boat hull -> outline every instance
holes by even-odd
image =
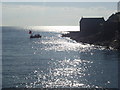
[[[36,36],[30,36],[30,38],[41,38],[43,36],[37,35],[39,36],[34,35]]]

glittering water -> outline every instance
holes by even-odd
[[[117,88],[118,86],[118,60],[120,59],[118,51],[110,50],[106,50],[105,48],[87,44],[78,43],[71,39],[66,37],[61,37],[61,34],[66,32],[61,31],[61,29],[66,27],[55,27],[55,29],[52,25],[52,27],[35,27],[31,28],[31,27],[26,28],[10,27],[3,27],[3,57],[2,61],[3,71],[3,87],[16,87],[37,88],[41,88],[39,87],[46,88],[77,88],[97,88],[101,87],[106,88]],[[35,33],[40,33],[43,37],[39,39],[30,39],[27,31],[32,29]],[[67,28],[69,32],[71,27]],[[78,27],[74,27],[74,29],[76,28]]]

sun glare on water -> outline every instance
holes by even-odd
[[[93,87],[95,88],[99,86],[90,83],[88,78],[92,75],[91,72],[88,72],[91,70],[94,63],[95,62],[86,57],[89,56],[93,57],[95,53],[93,52],[97,49],[101,50],[105,48],[98,47],[94,45],[79,43],[74,40],[73,40],[68,37],[61,37],[61,32],[74,31],[79,31],[79,26],[31,26],[26,28],[28,29],[26,30],[31,30],[34,32],[41,33],[41,36],[43,33],[43,37],[40,39],[31,39],[31,48],[34,56],[35,56],[39,58],[38,63],[43,63],[45,64],[45,68],[43,70],[43,66],[38,65],[39,67],[34,69],[28,76],[24,77],[25,80],[28,80],[28,82],[24,84],[26,88],[40,88],[38,87],[47,88],[88,88]],[[96,73],[97,72],[93,72],[94,76]],[[87,56],[85,57],[83,59],[83,56]]]
[[[51,31],[49,32],[55,32],[68,31],[79,31],[79,26],[29,26],[26,28],[34,31],[49,31],[47,32]]]

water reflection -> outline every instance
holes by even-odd
[[[39,52],[40,49],[45,51],[48,52],[53,51],[51,52],[55,55],[54,57],[53,55],[49,55],[53,57],[48,62],[47,64],[48,66],[47,70],[36,69],[29,77],[35,78],[35,81],[33,82],[26,83],[26,87],[40,87],[49,88],[66,87],[82,87],[87,88],[85,87],[90,87],[90,85],[86,83],[88,82],[86,78],[84,77],[92,75],[87,71],[91,68],[91,64],[94,62],[87,59],[82,59],[79,57],[79,53],[82,52],[90,51],[90,50],[95,48],[94,45],[88,45],[90,44],[83,45],[82,43],[78,43],[74,41],[69,38],[61,38],[59,34],[57,35],[48,37],[44,37],[43,40],[33,41],[33,44],[32,49],[34,49],[34,54],[38,55],[42,53]],[[62,52],[63,54],[61,58],[60,57],[60,56],[58,57]],[[55,56],[57,53],[57,58]],[[93,55],[93,53],[90,54]],[[41,47],[42,44],[42,49]],[[30,81],[32,81],[31,79]],[[54,52],[56,53],[53,53]]]
[[[96,88],[100,87],[109,88],[116,88],[118,83],[117,71],[118,69],[117,64],[118,66],[118,59],[120,58],[116,51],[108,50],[105,49],[105,48],[87,44],[78,43],[73,40],[69,38],[61,37],[61,33],[51,32],[34,32],[36,33],[40,33],[43,37],[40,39],[29,39],[29,35],[28,37],[25,32],[21,31],[22,32],[18,31],[12,29],[10,29],[14,31],[12,33],[8,30],[7,34],[5,34],[3,40],[5,40],[4,43],[4,57],[3,64],[4,68],[3,73],[3,87],[17,87],[24,88],[22,87],[31,88],[55,88],[66,87],[71,88],[69,87],[75,88],[73,87],[88,88]]]
[[[45,37],[44,40],[39,41],[35,41],[32,43],[36,44],[33,46],[36,48],[34,54],[37,55],[41,54],[42,53],[38,51],[40,50],[44,50],[49,53],[46,54],[52,53],[55,55],[50,54],[50,59],[47,64],[48,65],[46,70],[37,69],[33,71],[33,75],[32,73],[29,77],[32,77],[33,80],[34,77],[34,81],[32,80],[29,80],[33,82],[26,83],[26,87],[29,88],[37,87],[52,88],[67,88],[65,87],[77,88],[81,87],[82,88],[99,88],[105,86],[103,87],[108,87],[114,83],[116,82],[112,81],[111,81],[107,73],[111,74],[111,71],[106,71],[109,69],[113,69],[109,67],[106,67],[107,63],[109,66],[112,63],[108,64],[109,63],[101,60],[106,59],[105,57],[104,59],[104,51],[108,51],[103,47],[102,47],[86,44],[78,43],[74,41],[69,38],[63,38],[59,36],[59,33],[58,35],[50,37]],[[63,53],[60,58],[60,56],[59,56],[62,52]],[[42,45],[42,47],[40,46],[38,45]],[[47,58],[49,56],[48,54]],[[98,55],[100,54],[101,56]],[[58,59],[58,55],[59,57]],[[108,57],[107,59],[109,59]],[[107,77],[109,78],[106,78]]]
[[[63,87],[89,87],[84,84],[87,84],[82,82],[84,81],[83,77],[87,75],[85,73],[93,62],[86,60],[80,60],[74,59],[76,60],[69,60],[71,59],[67,60],[66,59],[64,60],[57,60],[51,59],[53,60],[49,61],[49,67],[47,75],[46,73],[45,75],[44,71],[39,70],[35,70],[34,73],[35,74],[34,77],[37,78],[35,82],[31,82],[30,84],[27,83],[26,87],[33,87],[42,86],[46,88],[50,88]],[[86,65],[87,63],[87,67]],[[90,75],[89,73],[88,75]]]
[[[46,47],[41,48],[44,50],[49,51],[51,50],[56,51],[81,51],[79,52],[91,51],[91,49],[95,49],[104,50],[105,48],[104,47],[96,46],[88,44],[78,43],[76,41],[72,40],[69,38],[65,38],[63,39],[60,35],[59,37],[59,33],[58,36],[47,37],[46,36],[44,40],[40,41],[33,42],[36,44],[42,44]]]

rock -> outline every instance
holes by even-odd
[[[94,28],[94,30],[95,32],[90,33],[91,28],[90,30],[90,28],[85,28],[85,31],[83,31],[84,29],[82,31],[76,32],[71,32],[68,34],[62,35],[66,37],[71,37],[69,38],[76,40],[78,42],[80,42],[92,44],[96,45],[105,46],[108,48],[109,47],[111,47],[115,49],[120,50],[120,12],[113,14],[109,17],[107,21],[101,20],[99,21],[102,22],[101,26],[98,27],[98,24],[96,24],[97,26],[97,33]],[[87,27],[87,22],[85,25],[84,23],[84,27]],[[86,35],[84,34],[87,33]],[[80,27],[82,27],[81,25]],[[89,22],[90,24],[90,21]]]

